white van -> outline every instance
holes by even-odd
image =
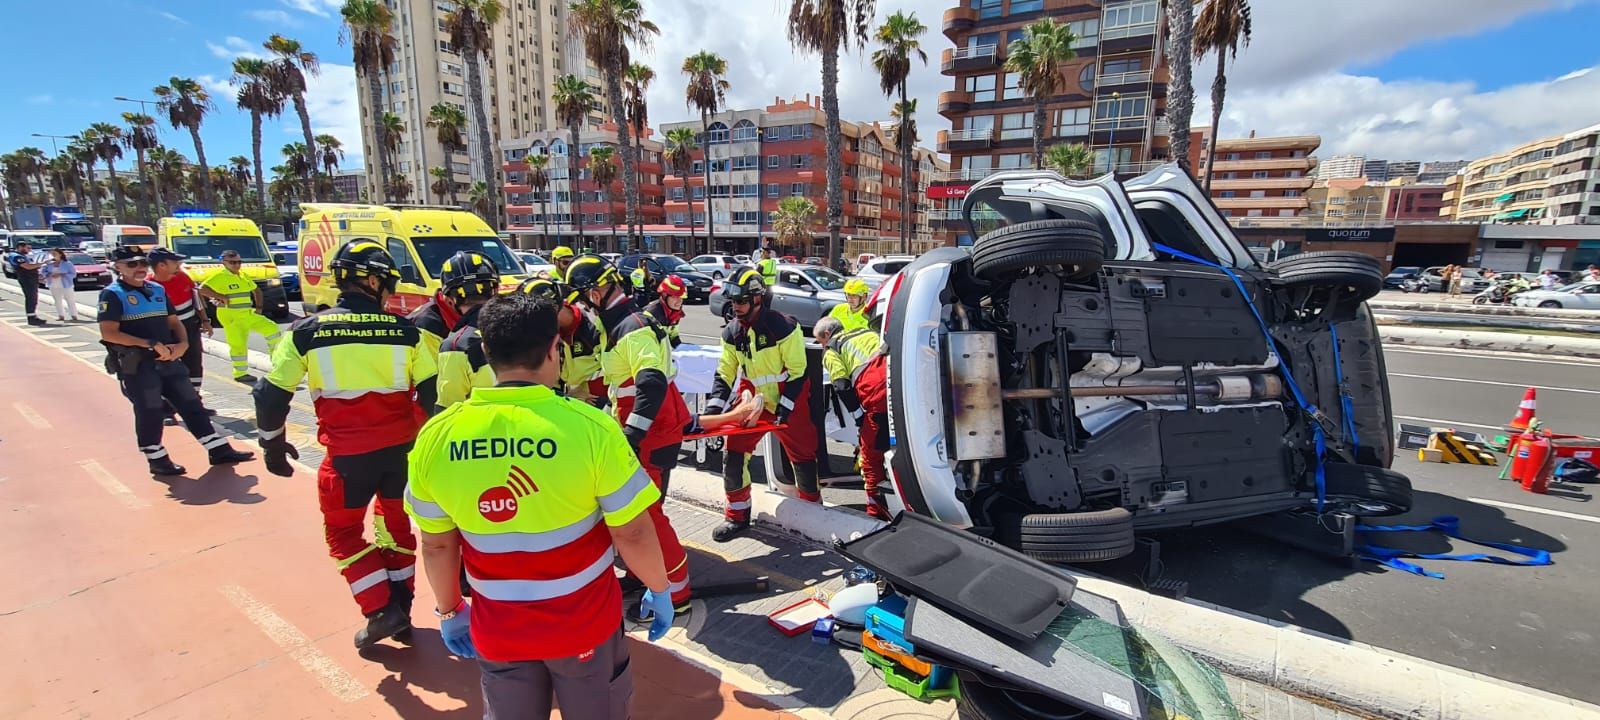
[[[100,239],[104,244],[105,250],[108,254],[115,249],[126,245],[140,247],[148,251],[157,244],[157,236],[154,230],[148,226],[136,225],[102,225],[100,229]]]

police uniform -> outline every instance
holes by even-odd
[[[887,410],[880,336],[868,328],[840,332],[831,338],[823,356],[824,369],[842,404],[854,417],[858,427],[861,464],[869,515],[888,520],[888,512],[883,500],[881,487],[886,478],[884,453],[887,449]]]
[[[364,292],[345,290],[334,307],[299,320],[291,326],[288,339],[274,352],[272,372],[255,387],[256,407],[263,445],[272,460],[273,443],[282,443],[286,418],[295,389],[303,381],[313,396],[318,423],[318,440],[328,451],[318,472],[318,495],[328,547],[358,606],[371,621],[403,615],[406,630],[414,582],[416,540],[401,499],[406,482],[406,456],[419,429],[436,402],[434,357],[420,347],[420,331],[410,321],[385,311],[378,299]],[[343,247],[334,262],[344,262],[347,252],[389,258],[379,245],[367,241]],[[376,496],[374,541],[365,540],[363,526],[366,512]]]
[[[258,288],[254,281],[223,267],[204,281],[203,287],[223,297],[222,303],[217,309],[217,319],[223,327],[230,354],[234,379],[241,379],[249,376],[248,357],[248,343],[251,332],[265,336],[270,349],[275,349],[282,336],[277,324],[260,314],[254,307],[254,294]]]
[[[405,494],[406,509],[425,533],[442,534],[459,531],[464,569],[473,594],[470,633],[480,661],[487,717],[548,717],[553,698],[565,716],[577,718],[626,718],[632,688],[627,649],[621,627],[622,593],[612,568],[616,554],[608,528],[625,525],[658,504],[662,495],[639,464],[616,423],[602,411],[538,385],[507,383],[482,389],[428,421],[410,456],[410,481]]]
[[[169,402],[177,411],[189,431],[208,452],[213,463],[240,461],[254,456],[229,447],[227,438],[217,433],[181,362],[158,360],[153,350],[106,343],[110,354],[106,366],[117,376],[123,393],[133,405],[136,440],[142,454],[158,474],[183,474],[183,468],[172,464],[162,443],[163,425]],[[135,286],[119,279],[101,291],[97,321],[115,323],[123,333],[157,344],[176,344],[178,340],[169,319],[175,315],[165,290],[158,283],[148,282]],[[142,254],[119,248],[115,257],[120,261],[143,258]]]

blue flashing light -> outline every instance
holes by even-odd
[[[181,219],[208,218],[214,217],[213,211],[200,209],[186,209],[174,211],[173,217]]]

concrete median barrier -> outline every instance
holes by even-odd
[[[1503,720],[1507,718],[1561,718],[1569,720],[1600,720],[1600,707],[1520,685],[1190,599],[1181,601],[1158,596],[1071,568],[1082,590],[1116,600],[1130,623],[1161,635],[1210,662],[1228,674],[1355,713],[1394,720]],[[856,537],[883,524],[849,508],[819,506],[757,487],[752,498],[754,519],[824,544]],[[710,508],[721,508],[724,498],[721,476],[682,467],[672,474],[671,496]]]
[[[1380,323],[1379,332],[1384,345],[1456,349],[1586,358],[1600,358],[1600,340],[1576,337],[1512,332],[1473,331],[1400,325],[1385,325]]]
[[[1391,313],[1452,313],[1477,316],[1567,319],[1600,319],[1600,310],[1553,308],[1537,308],[1508,305],[1475,305],[1468,302],[1406,301],[1375,299],[1367,302],[1375,311]]]

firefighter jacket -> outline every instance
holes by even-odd
[[[410,314],[407,318],[419,329],[422,347],[436,361],[443,341],[457,325],[461,316],[437,293],[434,298]]]
[[[290,327],[288,340],[279,343],[272,356],[272,371],[254,391],[260,436],[267,440],[282,434],[295,389],[303,380],[312,395],[319,424],[318,438],[331,455],[355,455],[410,442],[436,402],[436,360],[420,347],[420,331],[408,320],[384,311],[376,300],[360,293],[343,293],[333,307],[297,321]]]
[[[464,315],[456,328],[441,344],[438,361],[437,400],[439,409],[445,409],[469,397],[474,389],[493,386],[495,381],[494,373],[488,364],[476,326],[481,305],[471,309]]]
[[[591,382],[600,380],[602,375],[601,356],[607,339],[603,327],[589,312],[576,305],[571,305],[577,321],[569,336],[563,337],[561,379],[565,393],[570,396],[580,396],[590,393],[589,386]]]
[[[877,355],[881,346],[880,335],[864,328],[839,333],[831,339],[823,355],[823,368],[842,403],[854,415],[859,418],[862,413],[860,401],[855,390],[855,382],[873,356]]]
[[[631,412],[620,418],[625,435],[631,444],[638,448],[665,408],[663,422],[671,424],[658,429],[656,435],[680,435],[688,414],[681,395],[670,386],[675,373],[670,339],[665,329],[651,316],[635,308],[631,301],[623,301],[601,314],[608,344],[602,356],[603,377],[619,410],[631,405]],[[625,398],[632,398],[631,404],[622,402]]]
[[[645,306],[643,312],[665,329],[672,348],[678,348],[682,343],[679,331],[679,323],[683,316],[682,312],[673,313],[661,300],[657,299]]]
[[[804,388],[807,365],[803,330],[794,319],[763,305],[761,311],[751,326],[746,327],[741,319],[730,323],[723,329],[721,355],[706,413],[718,413],[725,409],[741,371],[745,377],[763,397],[766,411],[785,415],[793,410],[797,398]]]

